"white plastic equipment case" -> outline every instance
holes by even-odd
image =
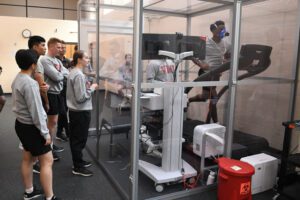
[[[199,125],[194,128],[193,141],[193,151],[196,155],[201,156],[203,142],[204,142],[205,146],[205,158],[212,156],[221,155],[223,154],[224,146],[224,136],[226,129],[225,127],[218,124],[213,123],[211,124]],[[209,135],[209,137],[206,137],[206,141],[203,141],[204,135]]]
[[[250,164],[255,168],[255,173],[252,177],[252,185],[251,183],[252,189],[252,194],[256,194],[273,188],[276,183],[276,180],[278,168],[278,159],[272,156],[268,155],[264,153],[260,153],[262,154],[258,154],[241,158],[241,160]]]

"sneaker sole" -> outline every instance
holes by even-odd
[[[75,175],[78,175],[86,177],[89,177],[93,175],[94,174],[85,174],[77,172],[73,170],[72,169],[72,173]]]
[[[53,150],[55,149],[51,150],[56,153],[59,153],[64,151],[64,149],[60,150]]]
[[[61,159],[59,158],[53,158],[53,161],[59,161]]]
[[[92,166],[92,163],[85,165],[82,167],[87,168]]]
[[[34,169],[33,168],[33,173],[40,174],[40,171],[38,171]]]
[[[38,194],[34,196],[29,198],[24,197],[24,200],[29,200],[42,196],[42,194]]]
[[[56,141],[57,140],[64,142],[68,142],[69,141],[58,137],[56,137]]]

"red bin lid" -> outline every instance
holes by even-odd
[[[223,157],[218,159],[219,168],[224,170],[225,172],[226,173],[233,176],[251,176],[254,174],[255,170],[253,166],[245,162],[227,158]]]

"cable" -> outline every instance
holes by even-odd
[[[200,178],[200,175],[202,174],[199,173],[196,178],[195,182],[191,183],[188,183],[186,179],[186,177],[184,173],[184,172],[183,170],[182,179],[184,189],[192,189],[196,187]]]
[[[173,118],[174,106],[175,98],[177,95],[179,91],[179,89],[178,89],[175,94],[174,96],[173,94],[172,102],[171,106],[172,104],[172,113],[169,119],[165,122],[163,122],[163,125],[168,125],[172,119]]]

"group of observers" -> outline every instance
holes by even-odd
[[[94,175],[91,171],[87,169],[92,163],[83,159],[82,151],[86,144],[88,135],[88,130],[91,117],[92,103],[92,94],[99,86],[95,83],[90,82],[83,72],[85,68],[89,66],[89,57],[86,52],[79,50],[75,51],[73,57],[72,64],[64,55],[66,51],[66,46],[65,42],[57,38],[50,38],[47,43],[47,54],[46,51],[46,40],[40,36],[33,36],[29,38],[28,45],[29,49],[22,49],[18,50],[15,56],[16,62],[20,69],[12,84],[12,91],[13,111],[16,117],[15,126],[15,130],[17,135],[20,140],[20,146],[23,151],[23,157],[21,165],[21,170],[23,181],[25,187],[24,198],[25,200],[34,198],[43,194],[42,191],[33,186],[33,172],[40,173],[40,180],[45,196],[45,200],[56,200],[61,199],[54,195],[52,185],[52,169],[53,161],[61,159],[57,154],[65,149],[54,144],[55,134],[57,139],[64,141],[69,140],[73,164],[72,169],[72,173],[76,175],[87,176]],[[69,121],[67,117],[67,109],[69,116]],[[65,128],[65,134],[62,132]]]

